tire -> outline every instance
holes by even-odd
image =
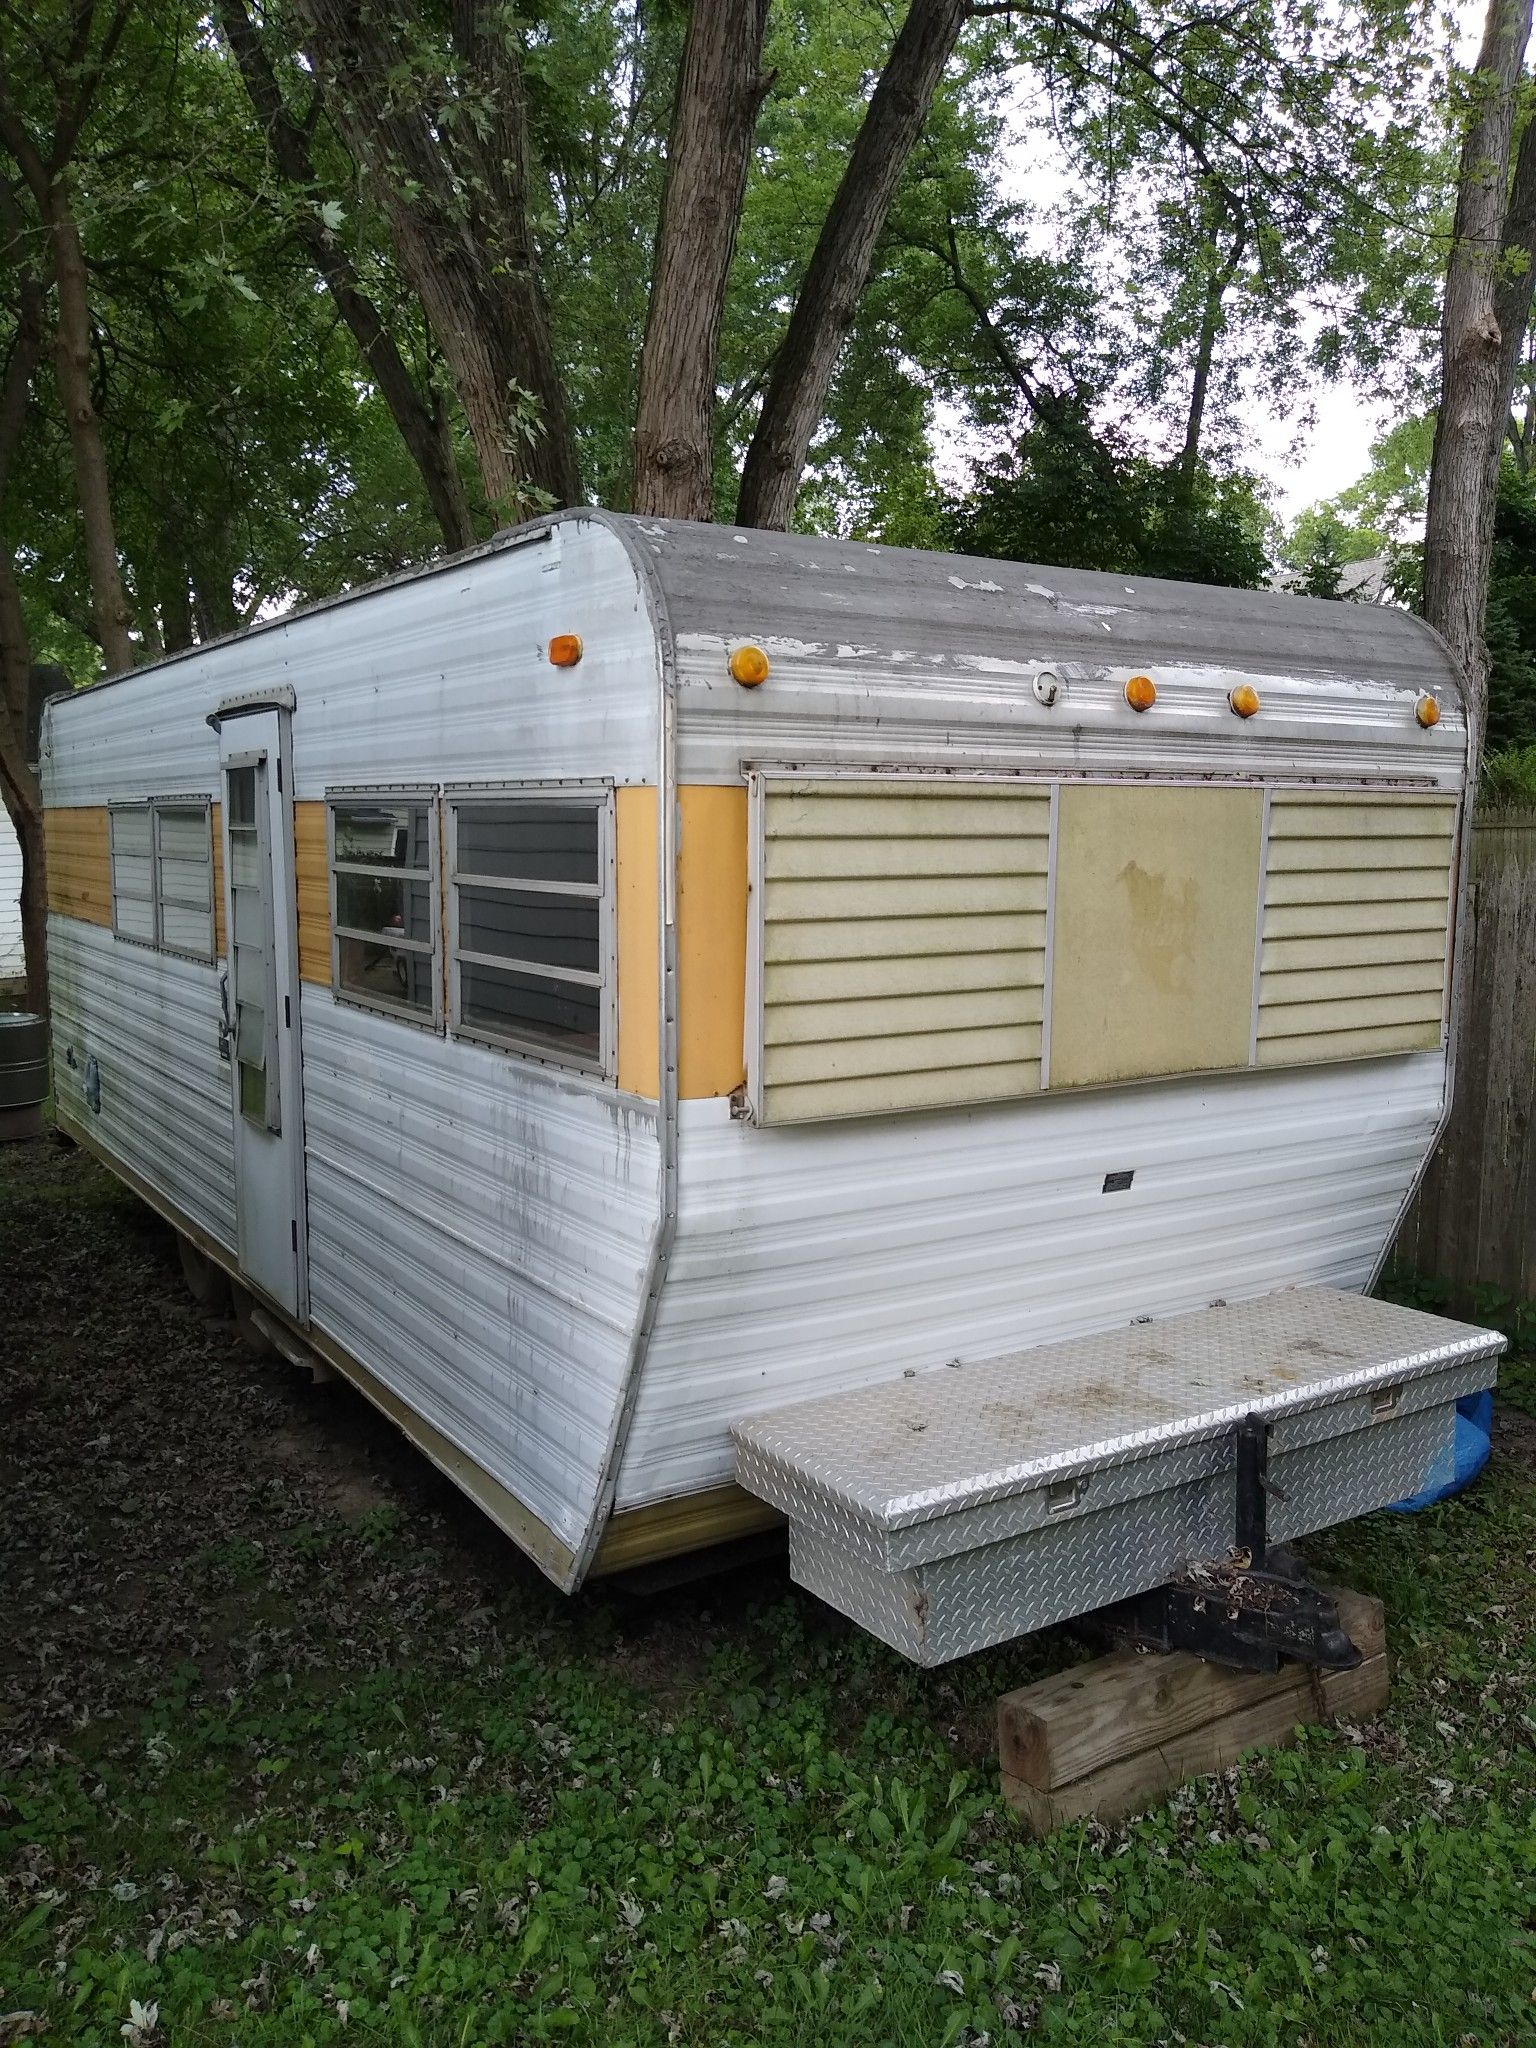
[[[184,1279],[195,1303],[209,1315],[224,1316],[230,1312],[230,1283],[224,1271],[185,1235],[178,1233],[177,1243]]]

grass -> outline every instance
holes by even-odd
[[[249,1359],[182,1301],[167,1234],[86,1159],[45,1146],[0,1150],[0,1272],[5,1274],[0,1617],[0,2039],[124,2043],[656,2044],[1245,2043],[1511,2043],[1536,2038],[1536,1574],[1536,1423],[1517,1431],[1476,1490],[1422,1517],[1374,1517],[1313,1546],[1314,1563],[1385,1598],[1400,1670],[1392,1710],[1371,1727],[1330,1729],[1190,1788],[1121,1829],[1076,1825],[1038,1844],[1001,1807],[989,1744],[994,1695],[1075,1654],[1053,1635],[931,1674],[917,1672],[792,1589],[776,1562],[639,1605],[600,1590],[563,1602],[348,1394]],[[1510,1371],[1504,1412],[1536,1411],[1536,1366]]]

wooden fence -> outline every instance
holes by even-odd
[[[1470,985],[1464,1000],[1453,1110],[1449,1125],[1397,1240],[1395,1262],[1426,1277],[1447,1281],[1463,1300],[1475,1288],[1496,1288],[1518,1302],[1536,1301],[1536,806],[1485,812],[1474,825],[1469,913],[1471,924]]]

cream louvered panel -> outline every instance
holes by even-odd
[[[1314,791],[1274,793],[1270,807],[1257,1025],[1257,1063],[1276,1066],[1434,1048],[1441,1044],[1454,852],[1455,801],[1441,798]]]
[[[1040,1081],[1051,796],[1045,788],[895,779],[887,783],[771,782],[763,798],[761,942],[762,1052],[758,1082],[759,1112],[765,1122],[785,1122],[984,1101],[1036,1092]]]

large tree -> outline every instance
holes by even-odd
[[[1532,27],[1532,0],[1490,0],[1482,47],[1468,90],[1453,234],[1442,316],[1441,386],[1426,512],[1423,582],[1423,615],[1443,634],[1464,670],[1475,763],[1486,716],[1487,664],[1484,624],[1493,541],[1495,490],[1520,345],[1507,345],[1498,321],[1502,296],[1513,324],[1529,313],[1530,287],[1511,287],[1501,265],[1513,211],[1517,238],[1529,198],[1525,178],[1517,177],[1511,206],[1511,164],[1525,55]]]

